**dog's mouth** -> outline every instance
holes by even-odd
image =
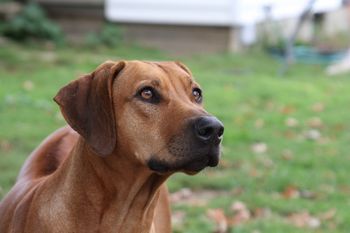
[[[207,167],[215,167],[218,165],[220,157],[220,148],[218,147],[216,148],[212,148],[207,154],[203,156],[199,156],[191,161],[187,163],[183,170],[186,173],[190,172],[194,172],[196,173],[202,170]]]
[[[152,158],[148,162],[148,167],[152,170],[158,173],[165,173],[182,171],[188,174],[195,174],[207,167],[214,167],[218,165],[220,157],[220,145],[217,145],[205,150],[201,148],[196,151],[191,151],[190,153],[186,153],[181,155],[171,155],[177,157],[175,161],[170,162],[164,159],[156,159],[160,157],[156,155],[150,157]]]

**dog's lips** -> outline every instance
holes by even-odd
[[[220,151],[220,146],[218,143],[217,145],[212,147],[211,149],[210,147],[209,153],[207,155],[209,159],[208,164],[208,166],[213,167],[217,166],[219,162],[221,152]]]
[[[207,166],[208,166],[209,161],[209,157],[205,156],[205,157],[195,159],[188,163],[188,164],[185,169],[187,171],[194,172],[198,172],[202,170]]]
[[[219,159],[220,155],[218,154],[214,154],[216,155],[209,155],[209,159],[208,166],[211,167],[215,167],[217,166],[219,162]]]
[[[218,165],[220,156],[220,149],[218,148],[213,148],[207,154],[200,156],[197,157],[191,161],[190,161],[186,167],[186,170],[192,172],[198,172],[202,170],[206,167],[215,167]]]
[[[210,145],[200,145],[194,146],[189,150],[184,150],[179,147],[172,150],[178,154],[169,153],[169,155],[176,159],[171,162],[160,158],[167,156],[161,156],[158,154],[152,154],[147,162],[148,167],[153,171],[157,172],[161,174],[172,172],[177,172],[181,171],[190,174],[195,174],[199,172],[207,167],[215,167],[218,165],[220,157],[220,145],[214,144]],[[184,153],[179,153],[177,152],[182,152]]]

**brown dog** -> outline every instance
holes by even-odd
[[[125,61],[120,62],[107,62],[98,67],[94,72],[72,82],[61,89],[55,98],[66,120],[70,126],[60,129],[47,138],[28,158],[20,173],[16,184],[0,204],[0,233],[59,233],[98,232],[107,233],[111,232],[130,233],[149,232],[166,233],[171,231],[169,206],[166,187],[164,182],[173,172],[182,171],[189,174],[195,174],[207,166],[216,166],[220,155],[220,143],[223,133],[223,126],[216,118],[209,115],[203,108],[201,90],[185,66],[176,62],[158,62]]]

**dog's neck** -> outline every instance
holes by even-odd
[[[117,154],[113,154],[105,158],[100,157],[92,152],[83,140],[79,140],[77,144],[73,149],[68,163],[63,164],[64,176],[63,193],[68,196],[66,204],[68,208],[75,210],[70,214],[77,215],[71,217],[87,222],[78,224],[87,229],[95,228],[100,232],[121,232],[125,233],[132,232],[149,232],[151,227],[154,214],[154,210],[158,200],[159,194],[159,187],[168,177],[154,174],[148,169],[131,161],[126,155]],[[113,156],[118,156],[118,158],[113,158]]]

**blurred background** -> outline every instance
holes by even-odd
[[[219,167],[207,169],[194,177],[176,173],[168,182],[171,193],[174,232],[245,232],[249,233],[350,232],[350,182],[348,177],[350,165],[350,74],[350,2],[346,0],[170,0],[50,0],[20,1],[0,0],[0,199],[5,195],[14,183],[19,170],[25,159],[36,146],[51,132],[66,123],[52,99],[61,86],[83,74],[92,71],[105,60],[133,59],[156,60],[180,60],[187,65],[203,88],[206,108],[224,122],[225,128],[222,158]]]

